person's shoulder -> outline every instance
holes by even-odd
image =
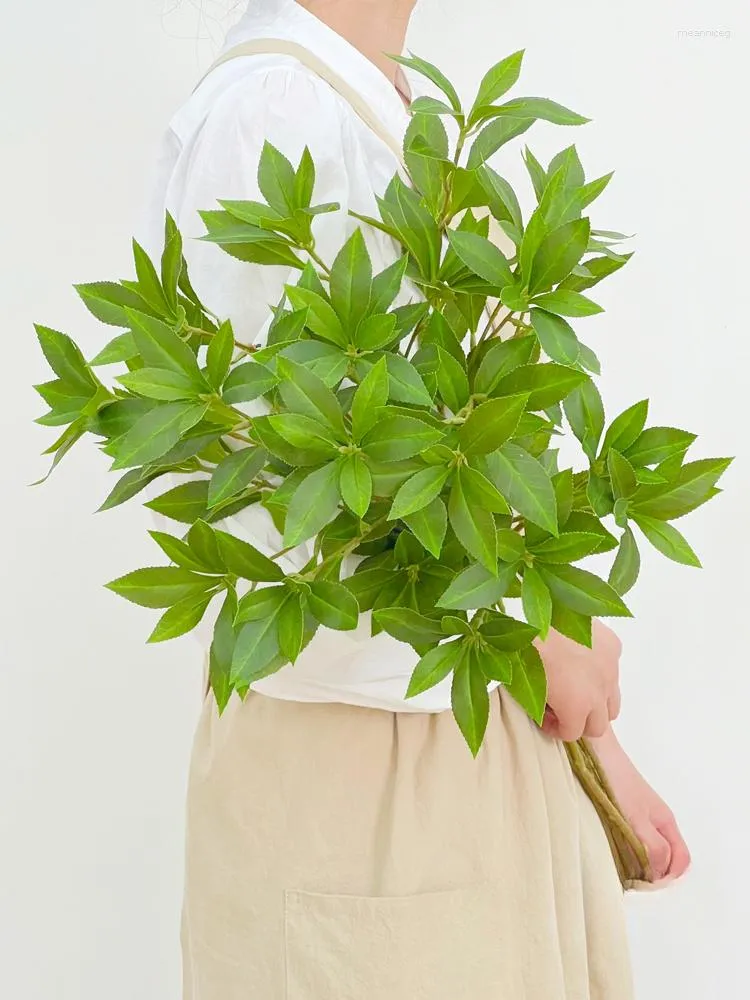
[[[229,63],[219,67],[213,72],[228,71],[223,85],[213,92],[205,119],[209,127],[239,129],[245,133],[256,134],[273,127],[297,128],[306,133],[312,132],[329,137],[340,135],[343,124],[350,112],[349,104],[324,80],[313,71],[292,56],[279,56],[272,63],[253,58],[258,65],[248,65],[252,60],[238,60],[236,67]]]

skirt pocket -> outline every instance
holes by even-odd
[[[335,895],[293,890],[285,891],[286,1000],[498,1000],[499,996],[520,997],[515,980],[518,967],[508,952],[508,915],[503,913],[501,887],[493,882],[475,886],[404,896],[369,897],[353,895]]]

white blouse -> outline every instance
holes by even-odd
[[[255,177],[263,141],[268,140],[296,164],[306,144],[316,165],[315,203],[340,202],[341,211],[318,216],[314,224],[317,251],[328,263],[358,224],[346,209],[378,217],[376,200],[399,167],[395,152],[363,122],[343,97],[291,55],[257,54],[232,59],[213,69],[176,112],[163,136],[142,221],[139,241],[156,261],[162,248],[165,211],[169,209],[185,239],[185,254],[192,282],[203,303],[220,318],[230,317],[238,341],[262,344],[271,318],[270,305],[279,302],[285,282],[296,280],[289,267],[249,265],[228,255],[217,246],[192,239],[206,232],[198,210],[219,208],[217,199],[262,199]],[[418,656],[412,648],[383,632],[370,636],[370,612],[364,612],[355,631],[335,631],[322,626],[294,663],[252,684],[253,689],[270,696],[299,701],[334,701],[399,711],[442,711],[450,708],[450,678],[408,701],[403,698]],[[259,37],[285,38],[305,45],[361,94],[385,127],[401,140],[410,117],[395,87],[380,69],[343,37],[294,0],[251,0],[248,10],[227,35],[221,52],[247,39]],[[265,508],[255,504],[216,524],[270,554],[282,548],[281,538]],[[363,232],[376,272],[391,263],[399,250],[389,236],[363,224]],[[311,557],[311,542],[302,543],[279,560],[286,571],[298,569]],[[217,597],[194,633],[205,648],[209,645],[219,602]],[[162,475],[149,486],[148,496],[156,496],[186,478]],[[174,522],[154,513],[160,529],[181,535]],[[413,97],[420,93],[421,77],[406,71]],[[418,298],[417,289],[402,288],[397,305]],[[342,570],[350,574],[360,559],[351,555]],[[239,407],[255,413],[250,403]]]

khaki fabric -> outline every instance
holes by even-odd
[[[235,697],[220,718],[212,694],[205,698],[196,734],[189,777],[183,926],[184,1000],[632,1000],[632,987],[621,890],[606,836],[591,803],[572,774],[563,745],[546,737],[501,687],[492,693],[490,723],[479,756],[473,760],[450,713],[405,713],[334,703],[302,703],[270,698],[251,691],[243,703]]]

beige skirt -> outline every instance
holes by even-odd
[[[604,831],[592,805],[573,776],[563,746],[544,736],[502,688],[492,693],[488,733],[477,759],[472,759],[451,714],[401,713],[347,705],[287,702],[251,692],[244,703],[235,698],[220,719],[212,695],[205,700],[194,743],[187,804],[186,879],[182,931],[185,1000],[632,1000],[632,988],[621,888]]]

